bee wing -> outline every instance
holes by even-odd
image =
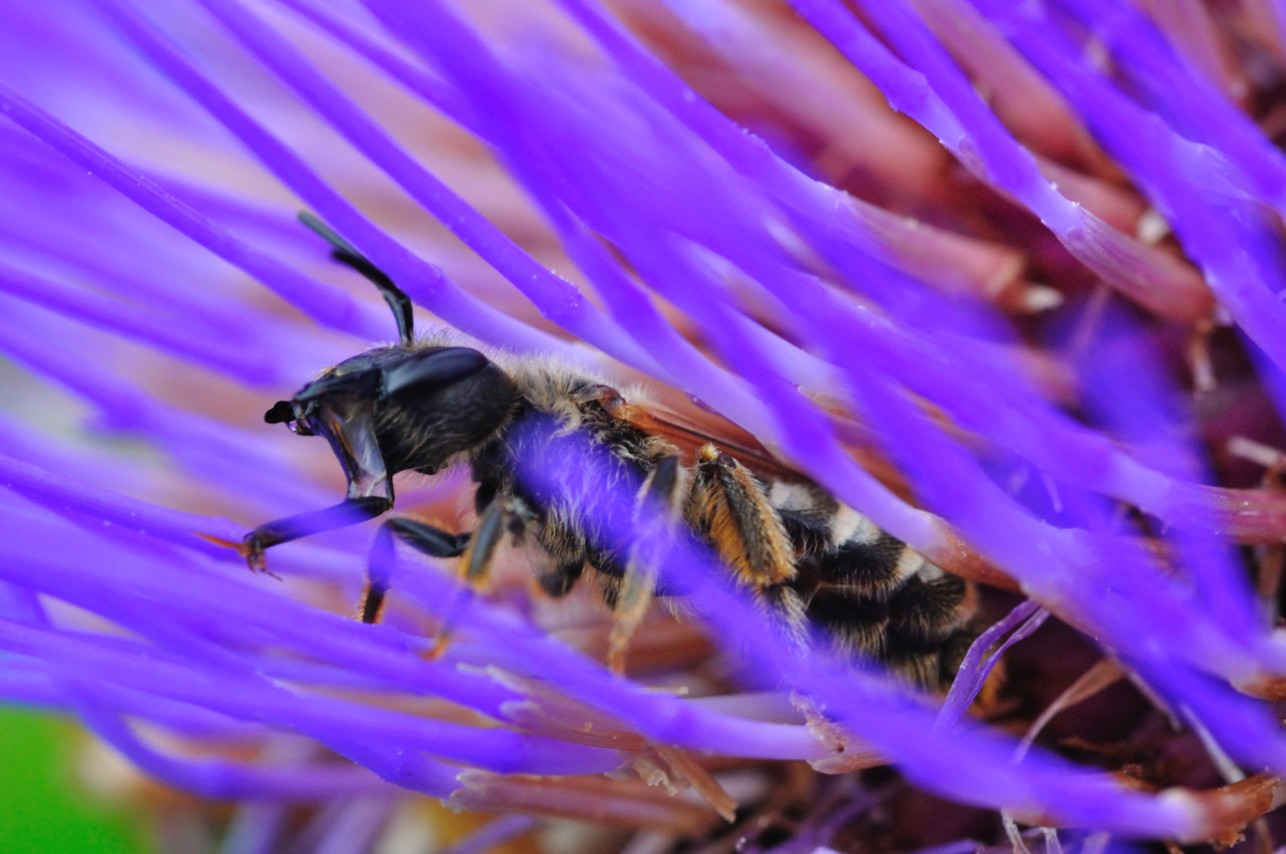
[[[711,443],[761,477],[792,482],[806,480],[804,476],[776,458],[752,436],[727,423],[714,427],[699,425],[689,419],[662,406],[650,403],[645,405],[635,404],[624,404],[617,409],[616,416],[645,432],[664,438],[679,448],[685,464],[692,464],[700,448]]]
[[[696,424],[691,419],[657,404],[629,404],[609,387],[599,386],[594,391],[594,398],[614,416],[647,433],[662,437],[677,447],[685,464],[694,464],[699,449],[708,444],[713,444],[760,477],[794,483],[808,481],[807,477],[779,460],[751,435],[724,421],[714,428]],[[963,578],[1007,590],[1020,590],[1017,583],[966,543],[943,523],[943,540],[921,553],[937,566]],[[897,493],[903,494],[896,470],[873,453],[859,452],[858,456],[863,466]]]

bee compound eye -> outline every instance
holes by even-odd
[[[447,347],[416,353],[385,369],[383,373],[383,394],[387,396],[411,393],[423,395],[461,382],[476,374],[490,364],[489,360],[479,352],[466,347]]]

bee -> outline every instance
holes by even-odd
[[[383,515],[394,507],[393,475],[407,470],[429,475],[466,464],[476,485],[477,526],[471,531],[449,531],[406,517],[388,517],[377,534],[390,546],[393,536],[432,558],[457,558],[461,579],[480,587],[502,542],[539,544],[545,568],[537,571],[538,585],[552,597],[565,596],[590,566],[614,615],[608,663],[620,672],[629,638],[655,595],[671,595],[657,583],[657,556],[647,556],[649,532],[640,522],[631,543],[623,545],[609,533],[611,509],[530,483],[517,474],[524,460],[576,453],[575,444],[599,450],[607,468],[595,474],[638,495],[634,507],[650,507],[714,552],[797,638],[807,638],[807,625],[819,626],[843,650],[880,660],[912,683],[935,690],[950,680],[969,641],[976,596],[971,584],[943,570],[750,442],[720,442],[654,406],[625,399],[612,385],[577,368],[454,344],[448,336],[415,337],[410,301],[389,277],[318,219],[305,212],[300,219],[329,243],[332,257],[362,274],[378,288],[395,315],[399,342],[374,348],[338,363],[266,412],[266,422],[287,424],[297,435],[325,437],[348,478],[346,498],[336,506],[268,522],[247,534],[239,548],[252,569],[265,571],[264,550],[315,533]],[[390,582],[371,571],[361,609],[362,621],[377,622]]]

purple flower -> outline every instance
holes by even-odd
[[[1248,823],[1271,846],[1286,750],[1274,702],[1286,698],[1286,646],[1277,630],[1286,503],[1280,491],[1286,279],[1281,262],[1286,163],[1275,143],[1286,42],[1260,9],[1139,8],[1095,1],[858,3],[799,0],[781,8],[731,2],[482,4],[79,0],[51,12],[7,2],[1,41],[0,349],[9,359],[1,461],[0,696],[67,709],[148,775],[206,798],[240,802],[227,846],[251,850],[341,837],[360,847],[405,825],[404,790],[498,818],[471,837],[434,812],[435,833],[477,851],[559,816],[650,833],[657,848],[705,839],[749,845],[931,847],[1030,839],[1100,851],[1115,840],[1233,841]],[[535,491],[574,493],[623,552],[646,537],[684,616],[653,610],[634,639],[628,680],[602,667],[610,616],[584,588],[555,603],[534,593],[520,553],[506,557],[486,597],[454,582],[451,563],[371,551],[372,526],[349,527],[272,549],[272,582],[223,546],[259,523],[335,502],[343,474],[324,449],[262,425],[260,413],[321,369],[393,336],[389,311],[294,218],[311,209],[409,293],[424,314],[495,349],[561,359],[626,384],[648,379],[663,403],[709,425],[720,416],[943,568],[982,583],[982,630],[946,697],[926,697],[818,642],[802,654],[700,543],[635,519],[635,496],[603,475],[596,449],[555,431],[533,434],[519,477]],[[399,483],[398,511],[468,529],[469,483],[460,472]],[[353,620],[369,561],[394,580],[387,619],[375,626]],[[444,656],[433,655],[442,622],[453,624]],[[285,820],[297,803],[309,806],[303,830]]]

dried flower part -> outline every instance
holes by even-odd
[[[235,808],[206,816],[233,849],[310,848],[333,836],[388,845],[428,823],[462,852],[581,822],[556,844],[665,850],[1076,848],[1093,852],[1125,840],[1279,846],[1286,656],[1281,637],[1286,266],[1283,262],[1285,28],[1270,3],[913,2],[552,0],[538,4],[283,0],[75,0],[56,9],[9,3],[0,33],[0,352],[8,405],[1,415],[0,697],[65,709],[151,778]],[[397,331],[374,289],[326,256],[332,248],[357,272],[387,274],[433,322],[540,368],[549,359],[620,387],[644,436],[680,422],[715,446],[681,465],[744,457],[731,482],[773,532],[771,580],[739,561],[741,584],[700,538],[610,475],[612,460],[575,430],[531,434],[510,474],[523,491],[560,499],[608,551],[644,561],[665,609],[602,564],[581,584],[509,516],[476,514],[470,470],[396,480],[396,512],[445,538],[492,525],[485,586],[476,547],[441,548],[438,559],[372,546],[372,528],[349,526],[271,548],[272,579],[250,574],[231,549],[255,525],[333,503],[355,471],[391,449],[333,434],[346,466],[259,420],[272,401]],[[783,514],[826,506],[919,553],[917,584],[942,568],[975,584],[941,583],[982,617],[968,629],[923,602],[900,622],[893,599],[796,583],[808,554]],[[877,650],[889,628],[932,617],[952,631],[901,650],[904,675],[925,656],[960,664],[949,690],[929,697],[786,618],[817,592]],[[501,818],[476,830],[421,810],[406,791]],[[388,590],[377,626],[352,619],[368,575]],[[829,499],[753,503],[777,481]],[[329,248],[294,220],[303,207],[335,231]],[[587,589],[595,583],[629,610],[618,622]],[[722,514],[725,552],[745,533]],[[304,420],[285,399],[269,420]]]

